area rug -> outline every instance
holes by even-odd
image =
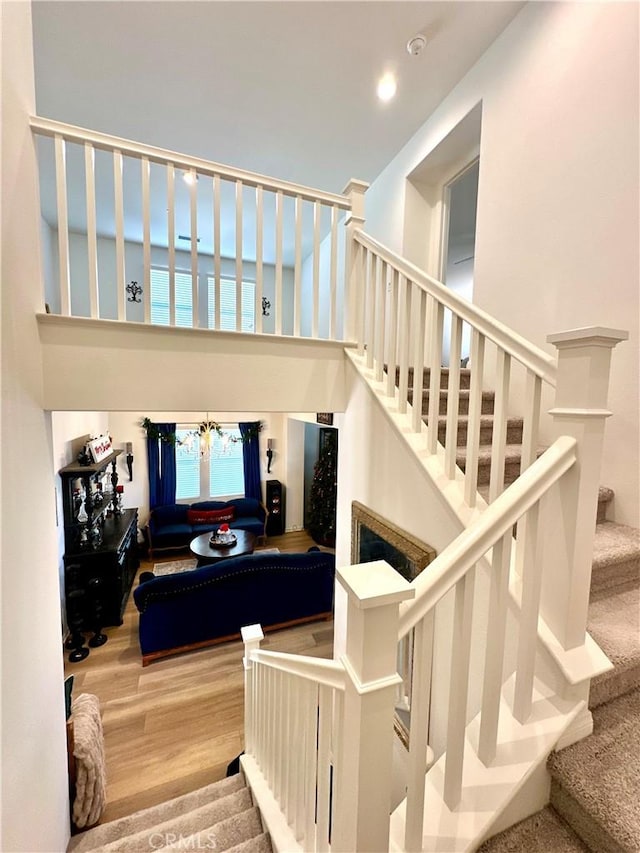
[[[197,564],[196,558],[177,560],[154,564],[153,573],[156,577],[161,576],[177,574],[194,569]],[[257,548],[253,553],[280,553],[279,548]]]

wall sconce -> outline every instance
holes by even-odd
[[[267,449],[266,453],[268,462],[267,469],[267,473],[271,473],[271,467],[273,456],[273,439],[268,437],[267,442]]]
[[[125,291],[129,294],[128,301],[130,302],[141,303],[139,296],[143,291],[143,286],[138,285],[137,281],[132,281],[126,286]]]
[[[126,455],[126,463],[128,471],[129,477],[129,481],[132,481],[132,471],[134,458],[132,452],[132,443],[128,441],[125,445]]]
[[[262,315],[265,316],[270,316],[269,311],[271,304],[269,300],[265,297],[263,295],[262,300]]]

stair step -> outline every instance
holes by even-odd
[[[486,841],[478,849],[478,853],[516,853],[516,851],[527,851],[527,853],[588,853],[588,849],[568,825],[550,805],[540,811]]]
[[[272,853],[272,846],[268,833],[263,833],[259,835],[238,844],[228,849],[225,853]]]
[[[68,849],[69,853],[88,853],[93,850],[99,849],[117,839],[134,836],[159,824],[163,824],[188,812],[192,812],[241,791],[248,791],[245,785],[244,778],[240,773],[157,805],[146,808],[135,813],[95,827],[72,837]],[[149,849],[148,842],[145,851]]]
[[[640,851],[640,812],[637,807],[640,795],[640,688],[595,709],[593,713],[594,728],[593,735],[549,757],[548,766],[552,776],[551,803],[591,851]]]
[[[469,368],[461,368],[459,372],[460,382],[459,388],[463,389],[470,389],[470,382],[471,372]],[[440,388],[447,388],[449,381],[449,368],[442,367],[440,375]],[[423,376],[423,388],[428,390],[430,382],[430,368],[425,368]],[[413,388],[413,367],[408,368],[408,378],[409,386]],[[399,367],[396,370],[396,385],[399,385]]]
[[[591,708],[595,708],[624,694],[640,685],[640,586],[632,581],[628,586],[592,595],[589,607],[587,629],[590,634],[614,665],[614,669],[594,678],[591,683],[589,702]]]
[[[494,411],[495,391],[482,391],[482,397],[481,414],[486,415],[491,415]],[[458,406],[458,411],[459,415],[468,415],[469,407],[470,389],[463,389],[459,391]],[[445,415],[448,410],[448,404],[449,394],[448,389],[441,389],[440,393],[439,410],[439,415]],[[422,413],[427,415],[430,396],[429,390],[423,390]],[[413,404],[413,389],[408,389],[408,399],[409,403]]]
[[[505,476],[504,481],[505,485],[511,484],[518,477],[520,472],[522,448],[520,444],[507,444],[505,447]],[[478,486],[488,485],[490,481],[491,461],[491,445],[481,445],[479,449],[478,472]],[[466,467],[466,446],[458,447],[456,458],[456,464],[464,471]]]
[[[594,556],[592,566],[591,590],[594,594],[618,587],[625,586],[632,582],[640,584],[640,530],[611,522],[604,522],[597,525],[594,546]]]
[[[614,497],[614,491],[608,487],[600,486],[599,490],[598,501],[597,523],[599,524],[605,522],[609,506]]]
[[[160,849],[168,851],[185,851],[202,849],[206,843],[210,846],[204,849],[214,850],[218,853],[232,851],[246,842],[264,834],[258,807],[252,807],[240,813],[205,828],[194,834],[189,838],[183,838],[172,844],[167,845]],[[145,853],[150,850],[147,846]],[[269,851],[271,846],[269,842]]]
[[[523,429],[523,418],[507,418],[507,443],[512,445],[521,444]],[[492,441],[494,421],[493,415],[482,415],[480,421],[480,445],[490,445]],[[467,439],[469,416],[459,416],[457,434],[457,446],[466,445]],[[438,441],[444,445],[446,436],[446,415],[440,415],[438,419]],[[427,424],[427,419],[423,418]]]

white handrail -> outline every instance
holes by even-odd
[[[561,436],[466,529],[437,556],[425,571],[412,582],[416,592],[415,600],[401,604],[398,639],[402,639],[519,519],[529,509],[540,500],[547,491],[576,461],[576,439],[568,436]]]
[[[553,387],[556,385],[557,369],[554,358],[535,346],[484,311],[461,297],[444,285],[361,230],[355,230],[354,239],[361,245],[389,264],[401,274],[434,297],[442,304],[485,336],[531,371]]]
[[[294,198],[298,196],[310,201],[318,201],[347,210],[351,208],[350,200],[344,195],[331,193],[286,181],[276,179],[261,174],[161,148],[49,119],[33,116],[30,120],[31,130],[39,134],[52,137],[61,136],[67,141],[82,144],[89,141],[95,148],[111,151],[117,148],[122,154],[138,158],[146,157],[151,162],[162,164],[170,163],[185,170],[193,169],[199,173],[213,177],[217,175],[231,181],[240,181],[245,185],[253,187],[262,187]]]
[[[345,690],[345,669],[342,663],[334,660],[322,659],[304,655],[293,655],[285,653],[254,650],[250,656],[251,660],[273,669],[303,678],[318,684],[341,690]]]

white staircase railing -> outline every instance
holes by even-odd
[[[227,294],[222,292],[221,281],[234,282],[235,330],[340,340],[344,340],[342,306],[347,299],[338,270],[339,248],[354,205],[358,208],[367,185],[352,180],[341,196],[199,158],[34,116],[30,127],[39,140],[41,197],[50,197],[48,218],[56,220],[58,253],[58,292],[51,312],[66,315],[151,323],[151,281],[152,259],[169,273],[167,324],[229,330],[220,317]],[[243,322],[243,283],[254,282],[253,329]],[[71,257],[70,232],[86,234],[86,267]],[[133,276],[142,290],[140,307],[127,301],[127,285]],[[142,244],[141,266],[129,262],[128,242]],[[176,290],[177,272],[191,277],[190,293]],[[104,265],[100,237],[112,239],[111,260]],[[321,257],[321,241],[325,241],[326,259]]]

